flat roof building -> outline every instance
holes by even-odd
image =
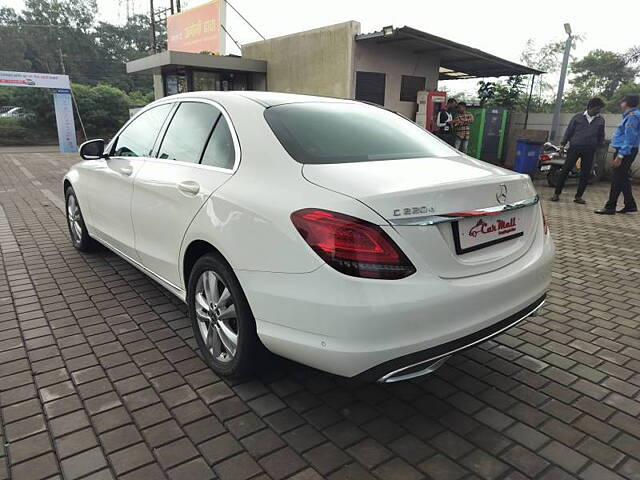
[[[175,51],[164,51],[126,63],[126,73],[137,73],[152,74],[154,78],[154,91],[156,99],[173,94],[193,91],[214,90],[266,90],[266,61],[243,58],[238,56],[220,56],[208,54],[199,54]]]
[[[127,63],[127,73],[153,73],[156,98],[185,91],[210,90],[264,90],[350,98],[377,103],[411,118],[415,115],[417,92],[423,90],[437,90],[439,80],[490,77],[521,74],[539,74],[543,72],[515,63],[467,46],[408,27],[394,28],[390,26],[373,33],[361,34],[360,24],[356,20],[243,45],[242,57],[209,55],[167,51]]]
[[[366,34],[360,34],[360,24],[354,21],[343,23],[248,44],[242,46],[242,57],[267,61],[267,90],[301,93],[359,99],[379,104],[410,117],[415,114],[417,92],[421,90],[437,90],[439,80],[459,79],[524,74],[539,74],[543,72],[506,60],[476,49],[408,27],[395,28],[386,27],[380,31]]]

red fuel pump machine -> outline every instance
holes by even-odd
[[[438,128],[436,123],[437,119],[437,115],[442,106],[446,103],[447,93],[442,91],[419,91],[417,94],[418,109],[416,115],[416,123],[431,132],[436,132]]]

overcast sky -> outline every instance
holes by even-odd
[[[518,61],[528,39],[532,38],[539,44],[566,38],[563,28],[565,22],[571,23],[574,32],[584,35],[584,39],[573,53],[579,57],[596,48],[624,52],[635,44],[640,44],[637,26],[617,26],[628,18],[637,24],[640,17],[640,2],[633,0],[618,2],[600,2],[580,0],[538,0],[524,2],[520,0],[459,0],[439,2],[427,0],[233,0],[232,4],[267,38],[350,20],[360,21],[363,33],[377,30],[386,25],[409,26],[477,48],[513,61]],[[259,40],[259,37],[228,7],[226,28],[241,44]],[[124,21],[126,0],[98,0],[100,18],[117,24]],[[135,13],[146,13],[149,6],[149,0],[129,0]],[[0,0],[0,5],[6,5],[20,10],[24,0]],[[195,6],[206,2],[206,0],[181,0],[183,8]],[[228,53],[240,53],[230,40],[227,40]],[[170,0],[155,0],[156,6],[168,5]]]

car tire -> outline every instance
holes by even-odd
[[[65,191],[65,214],[70,237],[73,245],[77,250],[85,252],[93,250],[96,245],[95,241],[91,238],[86,227],[80,206],[73,188],[70,185]]]
[[[245,295],[234,272],[225,260],[217,254],[211,253],[203,256],[196,262],[190,273],[188,285],[188,308],[195,338],[206,362],[215,373],[228,377],[239,377],[254,372],[261,349],[261,344],[257,336],[255,320]]]

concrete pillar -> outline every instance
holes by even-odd
[[[267,89],[266,78],[266,74],[262,73],[251,73],[252,86],[252,90],[257,91],[266,91]]]
[[[153,77],[154,95],[156,100],[165,97],[164,83],[162,75],[154,74]]]

